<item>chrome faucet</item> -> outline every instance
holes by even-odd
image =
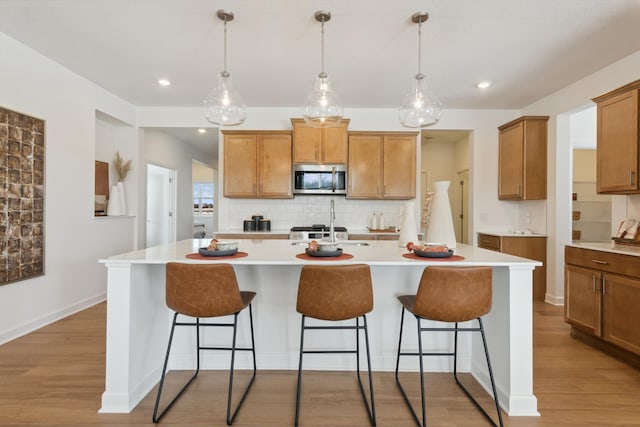
[[[335,232],[334,228],[335,214],[334,200],[332,199],[331,198],[330,207],[330,231],[329,229],[331,243],[335,243]]]

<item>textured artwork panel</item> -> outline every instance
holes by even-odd
[[[0,285],[44,275],[44,195],[45,121],[0,107]]]

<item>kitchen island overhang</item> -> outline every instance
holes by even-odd
[[[129,413],[159,381],[172,313],[165,305],[165,263],[172,261],[192,263],[227,262],[234,265],[241,290],[257,291],[254,310],[258,370],[296,370],[297,365],[300,325],[300,316],[295,309],[298,281],[301,267],[306,264],[328,263],[345,264],[364,263],[370,265],[374,290],[374,310],[368,315],[373,371],[394,371],[395,365],[401,308],[395,296],[416,292],[423,269],[430,265],[473,266],[493,266],[493,310],[483,318],[501,406],[511,416],[537,416],[537,401],[533,393],[532,296],[532,271],[540,262],[459,244],[455,252],[465,260],[447,261],[430,259],[415,261],[401,256],[407,251],[395,241],[370,241],[364,246],[351,241],[343,246],[344,252],[353,255],[352,259],[335,261],[304,260],[296,257],[306,247],[287,240],[240,240],[239,250],[249,254],[244,258],[195,260],[185,258],[209,242],[204,239],[189,239],[184,241],[127,253],[100,260],[108,270],[107,314],[106,378],[100,413]],[[460,337],[459,372],[470,372],[486,390],[490,388],[480,338],[463,333]],[[170,369],[191,369],[195,364],[191,331],[177,331],[175,346],[170,361]],[[321,363],[312,357],[305,359],[305,369],[325,369],[338,370],[355,369],[353,356],[323,358]],[[321,335],[304,341],[318,348],[355,343],[354,335],[346,333],[336,336]],[[453,334],[424,333],[424,342],[435,351],[449,350]],[[203,354],[202,369],[227,369],[228,361],[224,354]],[[426,371],[451,372],[451,357],[425,358]],[[248,338],[248,320],[240,317],[239,346]],[[417,348],[417,339],[412,326],[403,334],[403,342]],[[412,360],[402,361],[401,371],[417,371],[417,357],[414,364]],[[249,360],[239,356],[236,364],[239,369],[249,368]],[[204,340],[226,340],[212,332],[204,332]],[[416,320],[406,317],[407,326]]]

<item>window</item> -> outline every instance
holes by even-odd
[[[193,182],[193,214],[214,214],[214,184],[209,182]]]

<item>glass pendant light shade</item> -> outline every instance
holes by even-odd
[[[217,125],[227,126],[239,125],[245,121],[247,113],[247,108],[243,100],[238,91],[234,88],[231,76],[227,69],[227,22],[234,19],[233,13],[225,10],[217,10],[217,17],[224,21],[224,70],[219,73],[217,87],[204,99],[205,113],[205,118],[210,122]]]
[[[313,91],[307,97],[303,113],[303,116],[308,126],[313,127],[331,127],[338,126],[342,120],[343,112],[343,108],[339,98],[332,88],[328,77],[326,73],[322,72],[317,76]]]
[[[422,23],[428,19],[429,15],[425,12],[419,12],[412,15],[411,22],[419,24],[418,37],[418,73],[413,77],[411,91],[404,96],[398,111],[400,121],[403,126],[413,128],[421,128],[430,126],[438,122],[441,116],[442,110],[442,104],[431,89],[427,82],[426,76],[421,71],[421,29]]]
[[[418,73],[412,80],[412,84],[411,91],[405,95],[399,109],[399,120],[403,126],[413,128],[420,128],[429,126],[438,122],[441,116],[442,110],[442,104],[433,92],[429,86],[424,75]]]
[[[206,119],[210,122],[218,125],[229,126],[241,124],[246,119],[247,111],[245,103],[239,93],[233,85],[231,76],[228,72],[224,71],[218,75],[218,83],[216,88],[208,95],[204,101]]]
[[[317,76],[314,88],[308,96],[306,100],[303,112],[303,116],[306,123],[309,127],[333,127],[337,126],[341,123],[343,115],[343,107],[339,98],[332,88],[327,73],[324,72],[324,23],[331,19],[331,13],[327,11],[317,11],[314,16],[317,21],[321,22],[321,71]]]

